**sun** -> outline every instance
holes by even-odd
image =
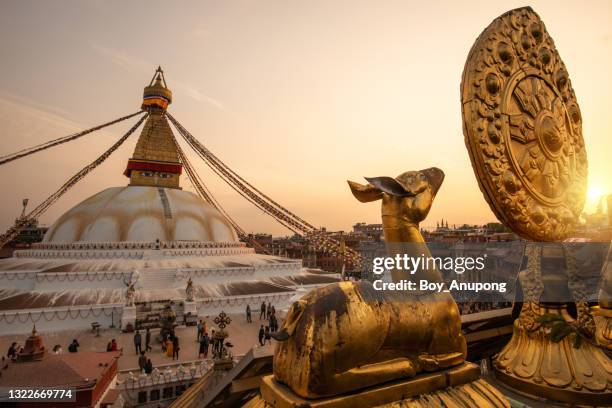
[[[589,187],[587,191],[587,200],[596,202],[603,194],[604,196],[604,191],[602,187],[597,185],[593,185]]]
[[[592,209],[596,208],[598,204],[600,199],[605,193],[604,189],[598,185],[592,185],[588,187],[586,201],[586,206]]]

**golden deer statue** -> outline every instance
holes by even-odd
[[[276,347],[274,359],[274,376],[276,380],[288,386],[298,395],[304,398],[318,398],[341,394],[393,380],[413,377],[420,372],[435,371],[463,363],[466,355],[466,342],[461,333],[461,323],[458,308],[449,293],[420,291],[379,291],[366,281],[344,281],[314,290],[292,305],[282,328],[274,337],[280,341]],[[418,226],[427,215],[444,177],[444,173],[435,167],[424,170],[406,172],[394,179],[389,177],[369,178],[367,186],[348,181],[352,192],[361,203],[382,200],[382,221],[388,256],[405,255],[417,257],[431,257]],[[405,270],[393,269],[391,273],[393,282],[426,280],[439,283],[443,280],[437,269],[422,269],[413,274]]]

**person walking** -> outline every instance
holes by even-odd
[[[199,348],[198,359],[202,357],[206,359],[208,355],[209,342],[209,338],[207,333],[205,333],[201,336]]]
[[[260,313],[259,320],[262,320],[262,318],[266,319],[266,305],[265,301],[263,301],[260,308]]]
[[[248,305],[247,303],[246,310],[246,319],[247,323],[252,323],[251,310],[249,303]]]
[[[151,374],[153,370],[153,365],[151,360],[149,357],[149,360],[148,358],[144,367],[144,370],[146,374]]]
[[[178,336],[174,335],[172,343],[173,347],[173,351],[172,358],[174,360],[176,356],[177,361],[179,358],[179,351],[180,349],[179,344],[179,340]]]
[[[270,330],[268,326],[265,327],[264,336],[264,344],[266,343],[271,344],[271,339]]]
[[[209,338],[209,342],[211,347],[212,353],[213,358],[215,358],[216,354],[217,343],[217,339],[215,334],[215,330],[212,330],[211,335]]]
[[[224,343],[225,339],[224,337],[220,337],[217,343],[217,352],[220,357],[224,348]]]
[[[145,370],[145,366],[147,362],[147,358],[144,351],[142,351],[138,359],[138,364],[141,371],[143,371]]]
[[[168,337],[167,333],[163,333],[162,338],[161,345],[161,349],[162,353],[165,353],[167,348],[167,345]]]
[[[259,342],[262,347],[264,345],[264,341],[265,333],[264,327],[265,326],[261,325],[259,330],[258,337]]]
[[[270,302],[269,301],[267,307],[266,312],[267,310],[266,318],[269,320],[272,310],[272,306]]]
[[[197,324],[197,337],[196,341],[199,342],[200,342],[202,335],[202,328],[203,328],[202,324],[202,320],[200,319]]]
[[[173,341],[174,337],[170,336],[169,335],[166,341],[166,352],[165,352],[167,357],[173,357],[173,352],[174,354],[173,347]]]
[[[151,337],[151,333],[149,328],[146,328],[145,339],[145,351],[147,352],[152,350],[151,345],[150,347]]]
[[[142,338],[140,333],[139,330],[137,330],[133,338],[135,349],[136,354],[139,355],[142,350]]]
[[[270,331],[273,333],[277,331],[277,320],[275,315],[273,313],[270,317],[270,322],[269,320],[270,326]]]

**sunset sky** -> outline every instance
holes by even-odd
[[[0,155],[78,131],[139,110],[143,90],[158,65],[162,66],[175,99],[169,110],[196,137],[250,183],[313,224],[348,231],[355,222],[380,222],[379,204],[361,204],[351,196],[345,180],[363,181],[363,176],[395,176],[404,171],[436,166],[445,170],[446,179],[424,226],[432,226],[442,217],[451,223],[482,223],[495,220],[477,186],[463,140],[459,88],[467,53],[481,31],[495,18],[509,9],[526,5],[525,1],[282,1],[26,1],[0,2]],[[531,1],[529,5],[542,17],[567,67],[581,108],[589,162],[589,181],[592,194],[612,192],[612,1]],[[0,167],[0,227],[7,228],[19,213],[22,198],[28,197],[35,206],[71,176],[103,152],[133,124],[133,120],[74,142]],[[138,138],[134,135],[116,154],[72,190],[42,217],[41,222],[50,224],[64,211],[103,188],[128,183],[122,172]],[[287,231],[241,198],[192,155],[201,176],[235,220],[247,231],[286,235]],[[186,179],[181,183],[186,190],[193,190]]]

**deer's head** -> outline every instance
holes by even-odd
[[[416,225],[426,217],[430,209],[434,199],[444,179],[443,170],[433,167],[418,171],[409,171],[401,174],[395,178],[387,177],[378,177],[366,178],[369,184],[365,185],[350,181],[348,183],[354,196],[361,202],[368,202],[382,200],[382,208],[383,224],[385,224],[385,217]]]

